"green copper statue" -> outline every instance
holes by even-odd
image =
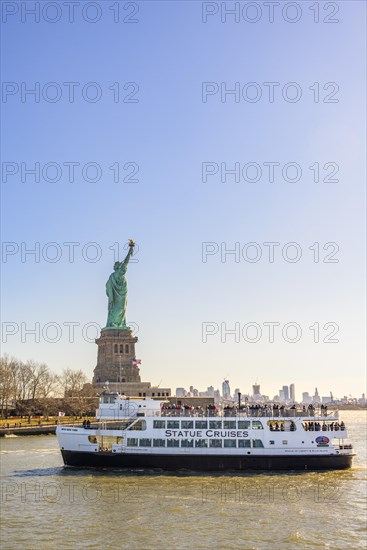
[[[114,271],[110,276],[106,284],[106,293],[108,297],[108,315],[107,324],[105,328],[109,329],[113,328],[118,329],[130,329],[126,324],[127,289],[127,284],[126,273],[128,264],[131,256],[132,256],[135,244],[133,240],[129,240],[129,251],[124,261],[122,262],[115,262],[114,267]]]

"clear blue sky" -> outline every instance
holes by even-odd
[[[2,81],[7,83],[2,98],[2,190],[3,202],[2,241],[14,244],[14,255],[3,255],[2,319],[3,323],[2,351],[21,358],[46,362],[57,373],[65,367],[82,368],[91,378],[96,361],[97,346],[84,340],[81,327],[90,322],[105,326],[107,306],[104,286],[114,263],[113,243],[123,246],[131,236],[139,244],[138,261],[128,269],[129,293],[128,320],[139,325],[137,354],[142,360],[142,379],[168,386],[218,387],[225,376],[245,393],[256,379],[271,398],[283,384],[296,383],[297,396],[318,386],[320,394],[359,395],[364,391],[364,273],[365,29],[365,2],[335,2],[339,9],[334,17],[325,2],[320,2],[320,23],[314,23],[313,2],[297,2],[302,11],[298,22],[288,23],[277,10],[271,24],[265,6],[259,1],[262,17],[255,24],[229,16],[221,23],[220,3],[213,3],[206,9],[220,10],[202,23],[202,2],[190,1],[138,2],[139,12],[131,16],[135,3],[120,2],[120,23],[113,22],[112,1],[97,2],[100,18],[95,24],[84,20],[96,16],[92,7],[83,20],[80,7],[75,9],[75,22],[70,24],[64,3],[41,14],[39,23],[21,11],[21,3],[8,2],[2,25]],[[224,180],[217,173],[202,182],[202,163],[257,163],[264,169],[259,182]],[[203,322],[225,323],[228,328],[253,322],[263,327],[262,336],[256,344],[228,337],[222,344],[219,331],[202,343]],[[264,254],[256,264],[228,255],[222,263],[219,252],[202,261],[202,242],[213,242],[229,248],[257,242]],[[255,81],[263,96],[255,103],[217,93],[202,101],[202,82],[224,83],[228,90]],[[33,248],[57,242],[62,257],[55,263],[29,255],[22,262],[21,247]],[[59,181],[51,182],[53,166],[39,182],[23,173],[21,162],[29,168],[38,162],[42,168],[52,161],[63,168]],[[113,182],[112,164],[137,163],[139,182]],[[337,263],[314,262],[310,246],[320,242],[321,260],[334,249],[322,250],[324,243],[338,243]],[[298,242],[303,257],[296,264],[284,260],[279,249],[288,242]],[[303,330],[297,343],[285,342],[280,333],[284,324],[295,321]],[[281,168],[291,161],[302,167],[302,179],[293,183],[282,179]],[[102,174],[97,182],[83,180],[82,167],[90,161],[99,164]],[[103,256],[95,263],[86,261],[81,248],[90,242],[96,242]],[[283,86],[295,81],[303,97],[293,103],[282,98]],[[103,97],[94,103],[86,100],[80,91],[89,82],[95,82]],[[50,322],[63,327],[60,341],[51,344],[52,331],[43,338],[42,330]],[[338,343],[322,342],[331,329],[322,329],[327,322],[338,323]],[[269,182],[264,162],[280,162],[273,182]],[[279,242],[273,263],[268,262],[265,242]],[[113,84],[119,82],[120,100],[128,95],[139,102],[114,102]],[[271,344],[264,322],[281,323]],[[40,102],[20,92],[40,84]],[[40,342],[24,331],[39,322],[41,330]],[[76,242],[75,261],[70,263],[65,242]],[[269,102],[266,82],[276,82],[274,102]],[[67,322],[77,323],[74,342],[69,342]],[[67,82],[76,82],[74,103],[69,102]],[[311,324],[320,323],[320,342],[315,344]],[[72,183],[65,162],[78,162]],[[322,181],[337,164],[336,182]],[[320,182],[315,182],[311,166],[320,163]],[[140,89],[133,97],[134,86],[122,89],[127,82],[136,82]],[[340,23],[325,23],[323,18],[338,18]],[[122,22],[123,17],[138,19],[137,23]],[[61,91],[60,101],[51,102],[54,94]],[[46,246],[46,259],[56,250]],[[96,91],[92,85],[83,92],[91,95]],[[317,86],[320,92],[319,102],[314,101]],[[5,338],[12,326],[17,333]],[[19,12],[8,15],[16,3]],[[135,168],[127,166],[122,177]],[[291,10],[284,17],[297,17]]]

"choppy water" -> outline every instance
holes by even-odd
[[[365,412],[343,411],[341,416],[348,426],[357,453],[352,470],[317,473],[304,473],[220,475],[171,475],[139,471],[132,472],[77,470],[64,468],[55,436],[21,437],[1,439],[1,541],[3,549],[72,548],[186,549],[190,548],[207,549],[263,549],[366,548],[366,417]]]

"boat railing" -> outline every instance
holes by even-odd
[[[123,430],[138,420],[143,420],[148,417],[161,418],[180,418],[178,417],[205,419],[216,418],[220,419],[241,418],[266,418],[270,420],[277,420],[297,418],[313,423],[338,420],[338,412],[334,410],[307,409],[305,410],[298,408],[282,408],[276,409],[267,407],[261,408],[250,407],[236,408],[232,407],[219,410],[182,407],[178,408],[167,408],[163,407],[160,411],[148,411],[127,417],[111,418],[102,418],[90,421],[86,425],[78,423],[74,423],[68,424],[77,427],[83,427],[87,429],[98,429]]]
[[[319,419],[338,418],[338,414],[337,410],[326,410],[311,409],[307,410],[299,409],[281,409],[263,408],[259,409],[248,407],[250,408],[231,408],[220,410],[177,408],[163,408],[161,412],[161,417],[203,417],[207,418],[214,417],[222,417],[226,418],[235,417],[253,418],[260,417],[264,418],[264,417],[277,419],[282,418],[312,418]]]

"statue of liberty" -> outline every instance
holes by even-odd
[[[114,267],[114,271],[110,276],[106,284],[106,293],[108,297],[108,316],[106,329],[112,328],[121,329],[130,329],[126,324],[127,288],[128,290],[126,275],[127,267],[131,256],[132,256],[135,244],[133,240],[129,240],[129,251],[124,261],[122,262],[115,262]]]

